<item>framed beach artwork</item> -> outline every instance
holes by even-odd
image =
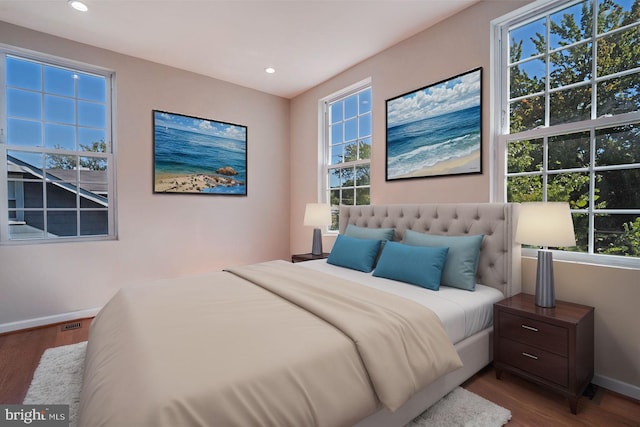
[[[451,78],[396,97],[386,101],[386,181],[405,179],[465,174],[482,173],[482,131],[481,96],[482,68],[478,68]]]
[[[162,111],[153,110],[154,182],[153,193],[177,193],[200,194],[247,195],[247,126]]]

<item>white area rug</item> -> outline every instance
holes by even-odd
[[[75,427],[81,388],[86,348],[86,341],[81,343],[47,349],[44,353],[36,370],[31,384],[24,401],[25,404],[70,404],[70,427]],[[458,387],[410,423],[405,427],[452,427],[456,426],[473,427],[499,427],[507,423],[511,418],[510,411],[462,388]]]
[[[507,423],[511,418],[511,412],[504,408],[460,387],[454,390],[442,398],[426,411],[409,423],[406,427],[448,427],[453,426],[476,427],[498,427]]]
[[[70,427],[74,427],[76,423],[76,417],[79,405],[87,341],[75,344],[45,349],[33,378],[23,404],[66,404],[70,405],[69,413]]]

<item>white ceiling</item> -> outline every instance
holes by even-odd
[[[0,20],[69,39],[205,75],[287,98],[291,98],[387,48],[419,32],[478,1],[474,0],[257,0],[85,0],[90,10],[84,13],[76,11],[67,5],[67,0],[0,0]],[[273,66],[278,72],[270,75],[263,70]]]

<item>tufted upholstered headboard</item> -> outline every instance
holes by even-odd
[[[460,204],[440,204],[340,206],[340,233],[344,233],[347,223],[370,228],[395,228],[394,240],[401,241],[404,237],[404,232],[408,229],[418,232],[445,235],[476,235],[481,234],[485,236],[482,243],[476,278],[478,283],[497,288],[507,297],[521,292],[521,246],[514,240],[519,204],[485,203],[464,203]]]

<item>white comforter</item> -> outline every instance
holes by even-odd
[[[268,426],[350,426],[383,406],[393,411],[437,378],[462,366],[460,359],[435,314],[416,303],[314,271],[300,269],[287,262],[274,261],[201,276],[168,280],[121,289],[92,322],[86,360],[79,414],[79,427]]]

